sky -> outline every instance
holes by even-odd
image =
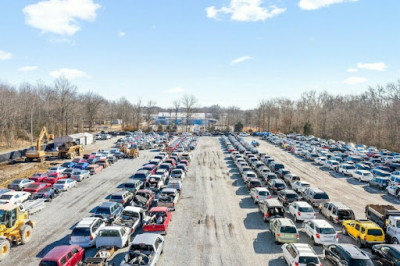
[[[111,101],[124,97],[134,103],[140,99],[145,103],[150,100],[156,101],[157,105],[167,108],[172,106],[172,102],[186,94],[196,96],[201,107],[216,104],[226,107],[235,105],[245,109],[254,108],[260,100],[276,97],[287,97],[294,100],[299,98],[302,93],[310,90],[325,91],[335,94],[361,93],[369,87],[400,80],[400,37],[399,0],[150,0],[0,0],[0,82],[17,86],[24,82],[39,82],[52,83],[56,77],[64,76],[78,86],[79,92],[95,91]]]

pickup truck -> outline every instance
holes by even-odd
[[[143,226],[143,232],[150,232],[155,233],[166,234],[167,232],[167,228],[170,222],[171,218],[171,213],[168,209],[167,207],[154,207],[149,211],[148,216],[147,215],[144,219]]]
[[[137,191],[131,203],[132,207],[133,206],[139,207],[145,210],[148,210],[154,200],[155,196],[153,192],[150,190],[142,189]]]
[[[136,236],[133,240],[128,251],[120,265],[123,266],[138,265],[142,265],[155,266],[163,250],[164,244],[164,239],[161,235],[157,234],[149,233],[145,233]]]
[[[139,207],[128,206],[127,205],[122,212],[121,216],[114,221],[113,224],[118,226],[125,227],[130,229],[130,234],[133,234],[141,225],[144,217],[144,213],[143,209]]]
[[[175,210],[175,207],[179,199],[180,195],[177,189],[171,188],[165,188],[163,189],[162,189],[158,199],[157,206],[160,207],[166,207],[172,210]]]
[[[388,223],[386,229],[386,236],[387,242],[391,243],[392,244],[399,244],[400,242],[400,216],[389,216],[388,221]]]
[[[179,193],[181,192],[182,188],[182,181],[178,179],[172,179],[174,180],[169,180],[167,187],[168,188],[173,188],[177,189]]]
[[[390,205],[384,205],[370,204],[365,206],[365,211],[367,219],[371,220],[376,223],[381,227],[385,229],[388,222],[389,217],[392,216],[400,216],[400,211],[395,208],[394,206]]]

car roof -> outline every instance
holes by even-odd
[[[101,207],[110,207],[116,204],[119,204],[115,202],[104,202],[100,205],[98,206]]]
[[[312,206],[308,203],[303,201],[299,201],[294,203],[301,207],[310,207]]]
[[[321,219],[311,219],[310,222],[314,223],[316,226],[321,227],[327,227],[331,228],[332,227],[333,229],[332,225],[325,220]]]
[[[141,244],[143,243],[147,245],[153,245],[156,239],[160,237],[162,235],[151,233],[143,233],[138,235],[133,239],[132,244]]]
[[[150,171],[143,169],[142,170],[138,170],[135,174],[140,174],[147,173]]]
[[[345,244],[339,243],[341,244],[336,244],[336,246],[340,247],[348,253],[352,257],[350,258],[357,259],[363,259],[368,258],[370,257],[356,246],[352,244]]]
[[[311,245],[300,243],[293,243],[292,245],[299,251],[299,255],[304,256],[304,255],[317,256],[313,249],[309,246]]]
[[[279,207],[282,206],[282,203],[275,198],[273,199],[266,199],[265,202],[269,204],[267,205]]]
[[[75,227],[79,227],[80,228],[84,227],[88,227],[92,224],[94,224],[92,223],[100,218],[94,217],[87,217],[85,218],[84,218],[79,222],[78,223]]]
[[[269,190],[264,187],[256,187],[255,189],[258,191],[265,191],[269,192]]]
[[[291,219],[285,218],[276,218],[276,220],[278,220],[282,226],[295,226],[295,225]]]
[[[350,208],[346,205],[340,202],[330,202],[331,204],[340,209],[352,209]]]
[[[138,207],[130,206],[128,206],[123,209],[127,211],[138,212],[142,212],[142,208]]]
[[[71,245],[63,245],[61,246],[57,246],[53,248],[50,252],[46,254],[42,260],[58,260],[68,252],[74,248],[80,249],[79,248],[79,246]]]
[[[178,191],[174,188],[165,188],[160,191],[162,192],[174,192]]]
[[[127,190],[121,190],[116,192],[111,193],[111,195],[123,195],[130,192],[126,191]]]

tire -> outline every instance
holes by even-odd
[[[347,235],[347,231],[345,227],[343,225],[342,230],[343,235]]]
[[[394,244],[399,244],[399,240],[395,237],[394,236],[391,240],[391,243]]]
[[[356,245],[360,248],[363,248],[363,245],[359,237],[356,241]]]
[[[126,242],[125,246],[123,247],[129,247],[130,245],[130,236],[129,236],[127,241]]]
[[[314,246],[318,246],[318,244],[316,242],[314,237],[312,238],[313,244]]]
[[[0,261],[2,261],[9,255],[10,247],[10,242],[7,240],[4,240],[0,241]]]
[[[25,225],[20,228],[21,242],[23,244],[24,244],[28,243],[31,239],[32,231],[32,227],[29,225]]]

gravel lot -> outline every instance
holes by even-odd
[[[201,137],[196,150],[192,152],[193,158],[184,185],[182,195],[169,227],[164,250],[158,265],[285,265],[281,255],[281,246],[274,243],[273,238],[257,207],[252,201],[244,184],[232,160],[217,138],[209,137]],[[37,265],[41,257],[56,245],[68,244],[70,230],[81,218],[89,216],[95,207],[111,192],[117,190],[117,186],[129,177],[140,166],[156,154],[149,151],[141,151],[140,157],[135,160],[123,159],[113,166],[83,182],[77,187],[53,201],[47,208],[31,217],[37,222],[31,243],[13,248],[9,257],[2,265]],[[283,162],[288,169],[310,183],[325,190],[333,201],[340,201],[353,208],[358,218],[364,218],[364,208],[367,203],[393,204],[400,209],[399,200],[368,187],[364,184],[324,170],[290,154],[275,146],[260,140],[259,151],[267,153],[277,160]],[[122,259],[124,250],[120,250],[113,260],[117,266]],[[300,231],[300,242],[311,244],[311,240]],[[339,234],[339,242],[353,242],[350,238]],[[315,247],[316,252],[321,255],[322,247]],[[95,249],[89,249],[87,255],[95,254]],[[340,230],[340,226],[335,226],[336,230]],[[301,230],[301,223],[297,227]]]

